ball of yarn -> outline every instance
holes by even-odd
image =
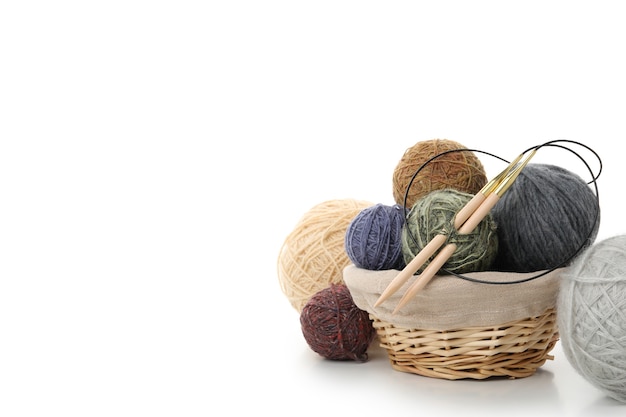
[[[352,221],[348,227],[345,239],[346,252],[351,261],[358,267],[370,270],[377,270],[400,269],[404,268],[401,235],[405,217],[405,211],[402,205],[391,205],[377,204],[361,211]]]
[[[532,272],[566,265],[566,261],[591,244],[596,237],[599,225],[599,208],[597,198],[590,186],[579,176],[564,168],[548,164],[529,164],[521,172],[513,184],[504,194],[492,210],[492,215],[497,224],[500,247],[494,268],[501,271],[520,272]]]
[[[432,191],[449,188],[472,194],[477,192],[487,183],[487,177],[483,165],[474,152],[468,150],[456,152],[455,150],[467,149],[467,147],[455,141],[444,139],[432,139],[418,142],[406,150],[393,171],[393,196],[396,203],[411,208],[418,199]],[[441,156],[436,156],[447,151],[452,151]],[[437,157],[429,162],[433,157]]]
[[[475,228],[470,234],[458,234],[454,226],[454,219],[457,212],[461,209],[472,199],[473,195],[452,189],[435,190],[419,199],[410,210],[406,219],[402,232],[402,247],[404,262],[408,263],[439,233],[447,236],[447,243],[456,243],[457,249],[442,267],[447,270],[456,273],[478,272],[490,269],[496,257],[498,249],[498,242],[497,227],[492,217],[489,213]],[[417,272],[422,272],[430,262],[426,262]]]
[[[293,307],[300,312],[309,298],[332,283],[343,283],[343,269],[351,262],[345,250],[344,242],[347,229],[351,221],[365,208],[374,203],[352,199],[335,199],[322,202],[316,205],[303,215],[295,227],[285,239],[280,249],[278,257],[278,278],[282,290]]]
[[[327,288],[319,291],[304,305],[300,316],[301,328],[305,339],[311,349],[325,358],[335,360],[353,360],[363,362],[367,360],[367,350],[374,338],[376,333],[368,313],[356,306],[348,289],[345,284],[332,284]]]
[[[570,363],[586,380],[612,398],[626,403],[626,235],[618,235],[596,243],[587,249],[564,270],[557,302],[557,323],[564,353]]]

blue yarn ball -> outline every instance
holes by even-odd
[[[382,204],[377,204],[363,210],[352,220],[347,229],[345,237],[345,248],[348,256],[355,266],[365,269],[374,270],[404,269],[404,262],[402,252],[402,229],[405,219],[405,211],[403,206],[397,204],[390,206]]]
[[[566,265],[581,251],[592,244],[596,237],[599,228],[600,212],[597,197],[590,186],[578,175],[560,166],[536,163],[526,165],[512,185],[504,194],[492,210],[492,215],[498,227],[499,249],[495,265],[496,270],[515,272],[533,272]]]

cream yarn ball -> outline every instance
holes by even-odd
[[[563,273],[557,307],[558,326],[563,349],[566,357],[575,370],[594,386],[616,400],[626,403],[626,235],[618,235],[597,243],[581,253]]]
[[[351,261],[346,251],[344,242],[347,230],[353,219],[364,209],[374,204],[370,202],[353,199],[335,199],[321,202],[313,207],[303,215],[294,228],[285,239],[280,249],[278,257],[278,277],[281,289],[293,307],[300,313],[312,296],[333,284],[343,284],[343,270]]]

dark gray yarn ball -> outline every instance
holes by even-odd
[[[516,180],[492,210],[492,215],[497,225],[500,248],[494,266],[496,270],[515,272],[533,272],[567,265],[585,248],[591,245],[597,236],[600,220],[600,211],[597,197],[589,184],[576,174],[553,164],[528,164],[521,172]]]

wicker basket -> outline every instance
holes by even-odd
[[[558,270],[538,279],[521,284],[503,285],[491,285],[471,283],[454,277],[437,277],[408,304],[410,313],[396,317],[391,311],[406,288],[401,288],[397,295],[388,300],[389,304],[373,308],[374,303],[387,285],[399,271],[372,271],[362,270],[351,265],[344,270],[344,279],[358,307],[369,312],[381,346],[386,349],[392,368],[399,371],[430,377],[452,380],[463,379],[485,379],[493,377],[520,378],[531,376],[548,360],[554,359],[550,354],[559,337],[556,322],[556,298],[560,274]],[[515,280],[520,278],[519,274],[492,274],[487,279]],[[485,297],[468,304],[468,297],[474,297],[477,292]],[[451,311],[450,305],[464,306],[462,310]],[[480,279],[486,278],[485,274],[469,274]]]

